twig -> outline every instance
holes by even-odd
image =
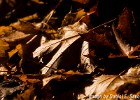
[[[88,30],[88,32],[92,31],[98,28],[110,23],[115,21],[117,19],[115,18],[109,21],[99,25],[93,28]]]

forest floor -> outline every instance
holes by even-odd
[[[126,1],[128,0],[1,0],[0,3],[0,99],[3,100],[131,100],[140,100],[140,23],[139,2],[135,0]]]

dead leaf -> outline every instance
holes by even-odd
[[[12,27],[8,26],[0,26],[0,37],[4,35],[6,35],[4,34],[10,31],[12,31]]]
[[[124,55],[129,56],[130,52],[131,52],[135,49],[134,48],[130,43],[126,42],[126,41],[122,35],[122,33],[118,30],[116,29],[114,25],[112,25],[113,32],[117,41],[118,44],[122,51]]]
[[[14,42],[19,41],[24,39],[26,42],[28,39],[29,38],[33,35],[30,34],[26,34],[22,32],[18,31],[12,31],[10,32],[4,36],[0,38],[2,40],[8,42]],[[27,40],[26,41],[26,39],[27,39]]]
[[[67,48],[68,50],[68,46],[69,47],[75,42],[79,39],[80,39],[79,33],[80,34],[81,34],[86,31],[87,27],[86,24],[83,23],[81,24],[78,22],[72,25],[67,26],[62,29],[63,34],[64,32],[64,36],[63,36],[61,40],[60,38],[60,42],[62,42],[62,44],[60,48],[59,49],[52,58],[48,64],[47,62],[47,66],[46,64],[41,70],[43,75],[44,74],[47,73],[47,72],[52,70],[53,69],[57,69],[58,66],[55,65],[58,65],[62,55]]]
[[[113,75],[100,75],[102,76],[98,77],[94,80],[94,84],[90,86],[85,88],[85,94],[87,95],[88,93],[89,96],[93,94],[97,94],[98,95],[106,91],[114,90],[119,86],[123,84],[124,84],[124,82],[119,76]]]
[[[20,20],[18,22],[14,23],[13,22],[10,26],[19,31],[23,32],[25,34],[34,34],[34,35],[38,33],[40,31],[35,27],[36,26],[32,24],[32,23]]]
[[[127,72],[123,75],[102,75],[98,77],[96,77],[92,82],[94,83],[88,86],[85,86],[85,92],[83,94],[79,94],[80,96],[80,98],[84,98],[87,97],[91,99],[92,98],[96,96],[94,95],[98,96],[95,98],[102,98],[102,99],[100,100],[104,100],[101,96],[105,94],[103,93],[108,93],[110,91],[115,91],[111,94],[113,95],[114,93],[119,95],[120,94],[125,94],[125,90],[126,92],[126,94],[130,94],[135,92],[136,94],[139,91],[140,85],[139,86],[140,81],[139,76],[140,78],[139,71],[140,73],[139,69],[139,65],[136,65],[138,66],[129,69],[128,72]],[[133,87],[137,88],[139,89],[132,89]],[[126,86],[128,86],[129,84],[130,88]]]
[[[44,43],[33,52],[33,58],[36,58],[36,56],[38,60],[39,58],[41,63],[41,59],[45,53],[46,54],[47,54],[51,52],[57,48],[61,43],[60,40],[51,40],[48,42]]]
[[[82,66],[81,69],[82,69],[87,72],[86,73],[90,73],[94,71],[95,68],[91,62],[91,59],[85,55],[89,55],[89,43],[85,41],[83,42],[83,44],[82,44],[81,56],[80,59],[81,59],[81,63],[80,64],[81,64],[81,66]],[[82,68],[82,67],[84,67]]]
[[[121,32],[123,37],[134,42],[133,39],[132,31],[131,27],[132,19],[132,13],[128,8],[124,8],[123,12],[119,15],[118,24],[117,29]]]

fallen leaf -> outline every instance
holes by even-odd
[[[129,8],[124,8],[123,12],[119,15],[118,22],[118,24],[117,29],[121,32],[123,37],[129,40],[133,40],[133,35],[131,27],[132,19],[132,14],[131,10],[127,9]]]
[[[29,40],[28,39],[29,38],[33,35],[30,34],[26,34],[22,32],[18,31],[13,31],[11,32],[10,32],[4,36],[0,38],[2,40],[8,42],[14,42],[19,41],[24,39],[24,41],[25,41]],[[27,39],[27,40],[26,40],[26,39]]]
[[[117,27],[114,26],[114,24],[112,24],[112,29],[118,44],[122,51],[124,55],[129,56],[130,52],[134,51],[134,47],[128,42],[127,41],[127,40],[123,38],[125,37],[123,37],[121,32],[115,28]]]
[[[65,52],[67,48],[68,50],[68,46],[69,47],[75,42],[79,39],[80,39],[80,35],[78,34],[83,34],[81,33],[88,31],[86,30],[87,28],[86,24],[83,23],[81,24],[78,22],[72,25],[67,26],[63,28],[62,29],[63,34],[64,32],[64,36],[63,36],[61,40],[60,38],[60,42],[62,42],[62,44],[60,48],[59,49],[52,58],[48,64],[47,62],[47,66],[46,64],[42,69],[41,68],[42,74],[48,73],[47,72],[52,70],[53,69],[57,69],[58,66],[57,66],[64,52],[64,50]]]
[[[86,98],[84,97],[90,98],[90,99],[94,97],[97,98],[102,98],[101,100],[105,100],[102,97],[104,94],[105,92],[105,94],[109,92],[110,94],[111,90],[113,92],[112,96],[114,93],[119,95],[120,94],[125,94],[125,91],[127,95],[132,94],[130,93],[135,93],[139,92],[140,84],[139,86],[140,81],[139,77],[140,77],[139,73],[140,73],[139,69],[139,65],[138,65],[134,67],[129,69],[124,75],[102,75],[92,80],[93,83],[91,85],[85,86],[85,91],[82,95],[80,92],[81,97],[79,98]],[[133,88],[137,88],[138,89],[133,89]]]
[[[34,35],[38,33],[40,30],[38,30],[36,26],[29,22],[24,21],[20,20],[18,22],[14,23],[13,22],[10,26],[19,31],[23,32],[25,34],[34,34]]]
[[[57,48],[61,43],[60,40],[51,40],[48,42],[44,43],[33,52],[33,58],[34,58],[38,57],[36,58],[41,59],[41,56],[42,58],[44,54],[47,54],[51,52]]]
[[[96,94],[98,95],[106,91],[114,90],[119,86],[123,84],[124,84],[124,82],[119,76],[113,75],[100,75],[102,76],[98,77],[94,80],[94,84],[93,84],[90,86],[85,88],[85,94],[91,96],[89,95]]]
[[[8,26],[0,26],[0,37],[4,35],[6,35],[4,34],[12,30],[12,27]]]
[[[95,67],[94,65],[93,67],[93,65],[90,58],[85,55],[89,55],[89,43],[85,41],[84,41],[82,45],[81,55],[80,60],[81,58],[81,63],[80,63],[82,67],[79,69],[83,69],[83,71],[87,72],[85,73],[90,73],[94,71]]]

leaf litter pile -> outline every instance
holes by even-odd
[[[136,100],[140,99],[140,18],[138,0],[129,1],[125,0],[1,0],[0,3],[0,99],[3,100],[98,100],[96,99],[105,100]]]

